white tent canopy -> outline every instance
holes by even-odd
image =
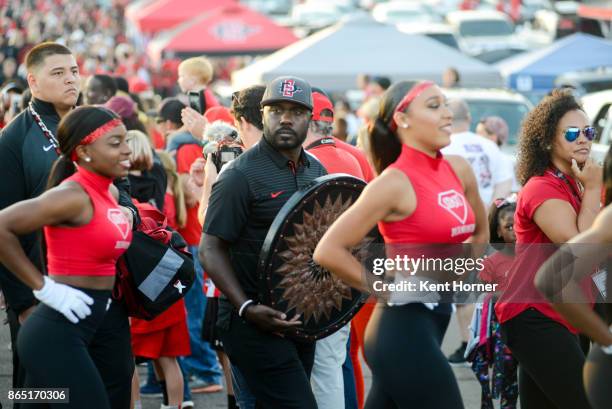
[[[366,74],[389,77],[393,81],[409,79],[427,79],[441,83],[442,73],[449,67],[455,67],[460,73],[462,87],[498,87],[503,84],[497,69],[467,56],[452,48],[424,36],[406,34],[401,32],[394,26],[377,23],[365,14],[340,22],[257,61],[232,75],[232,85],[234,89],[240,89],[251,85],[265,83],[281,75],[293,75],[304,78],[313,85],[333,92],[354,89],[356,79],[359,74]]]

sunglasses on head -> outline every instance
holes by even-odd
[[[585,138],[592,142],[596,136],[596,131],[594,127],[588,126],[582,129],[582,130],[578,127],[570,127],[566,128],[564,136],[568,142],[574,142],[579,136],[581,131],[582,131]]]

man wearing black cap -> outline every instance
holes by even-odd
[[[314,343],[301,343],[282,336],[301,322],[287,320],[284,313],[258,303],[258,279],[256,275],[258,259],[263,242],[276,215],[292,194],[326,172],[322,165],[302,149],[312,114],[312,95],[310,85],[302,79],[293,77],[281,77],[272,81],[267,87],[262,100],[264,133],[261,142],[241,155],[224,170],[213,187],[208,207],[200,249],[201,260],[216,285],[224,295],[220,301],[217,325],[227,354],[245,378],[259,405],[268,408],[317,408],[310,386],[309,377],[314,358]]]

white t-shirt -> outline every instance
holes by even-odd
[[[486,207],[491,203],[495,185],[512,179],[513,175],[513,171],[508,166],[508,162],[499,148],[495,143],[470,131],[451,135],[451,144],[441,150],[444,155],[457,155],[466,159],[470,164],[474,172],[479,188],[479,194]]]

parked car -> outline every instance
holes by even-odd
[[[612,142],[612,110],[609,109],[607,112],[607,116],[604,121],[605,125],[602,129],[598,134],[592,145],[591,153],[591,157],[598,162],[603,162]]]
[[[447,14],[447,21],[455,31],[461,49],[468,55],[476,55],[484,52],[498,49],[517,48],[522,48],[523,44],[517,38],[514,31],[514,26],[508,16],[503,13],[492,10],[463,10],[451,12]]]
[[[293,4],[292,0],[241,0],[241,2],[254,10],[264,14],[271,15],[285,15],[289,14],[292,8]]]
[[[521,124],[526,114],[533,108],[533,104],[526,98],[522,95],[505,89],[471,89],[453,88],[443,90],[444,94],[450,99],[455,98],[463,99],[468,105],[472,119],[470,129],[474,131],[479,121],[484,118],[490,116],[498,116],[502,118],[507,122],[509,129],[509,135],[507,143],[503,150],[512,155],[516,150]]]
[[[612,126],[611,108],[612,104],[612,89],[610,90],[602,91],[584,95],[581,98],[581,103],[594,128],[595,127],[597,134],[594,144],[603,145],[608,145],[610,140],[609,133]],[[597,150],[601,151],[603,150],[600,146]]]
[[[538,10],[552,10],[553,6],[550,0],[522,0],[519,10],[519,23],[534,20],[535,14]],[[478,9],[481,10],[496,10],[501,11],[508,15],[511,14],[511,2],[504,0],[481,0]]]
[[[420,23],[403,23],[397,25],[398,30],[408,34],[417,34],[424,35],[440,42],[452,48],[459,49],[459,46],[453,30],[448,24],[438,23]]]
[[[584,95],[590,93],[612,89],[612,69],[603,69],[597,70],[572,72],[566,73],[556,78],[555,83],[555,87],[569,87],[574,88],[577,95]]]
[[[545,31],[550,35],[552,39],[557,39],[574,33],[579,30],[579,18],[577,14],[579,3],[575,1],[558,1],[553,4],[553,9],[542,9],[534,12],[533,23],[534,29],[540,29]]]
[[[299,37],[302,37],[310,34],[313,32],[331,25],[339,21],[343,14],[334,4],[311,3],[295,4],[291,15],[291,21],[294,28]]]
[[[440,21],[439,16],[425,4],[417,1],[399,1],[398,0],[377,4],[372,10],[372,15],[374,19],[382,23],[390,24],[409,23],[423,23]]]

